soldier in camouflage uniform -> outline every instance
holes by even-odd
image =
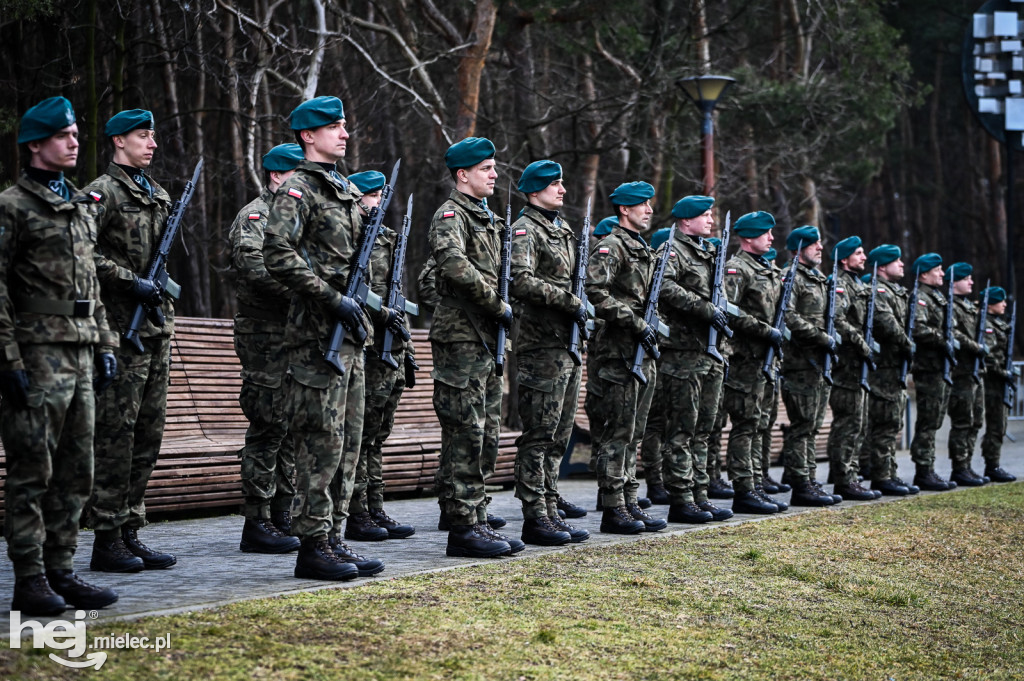
[[[862,363],[873,356],[865,337],[866,310],[869,293],[859,278],[867,258],[860,237],[852,236],[837,243],[831,256],[838,263],[835,296],[834,323],[842,342],[837,349],[836,362],[832,370],[833,384],[829,401],[833,416],[827,447],[830,464],[829,482],[834,484],[836,493],[849,500],[872,500],[882,495],[864,488],[858,482],[859,467],[857,456],[864,434],[867,393],[860,383]]]
[[[843,500],[825,492],[816,479],[815,445],[817,433],[822,423],[830,389],[822,374],[825,354],[836,351],[836,340],[825,331],[828,281],[816,268],[821,262],[822,245],[818,228],[811,226],[803,226],[792,231],[787,239],[787,248],[798,261],[795,281],[784,319],[792,337],[784,344],[781,391],[790,424],[785,435],[782,456],[785,468],[785,476],[793,485],[791,505],[818,506],[831,505]]]
[[[985,361],[984,389],[985,395],[985,431],[981,446],[985,467],[985,476],[996,482],[1012,482],[1017,478],[1000,466],[1001,448],[1007,425],[1008,406],[1004,402],[1004,391],[1007,383],[1017,381],[1014,372],[1006,370],[1008,353],[1013,352],[1008,346],[1011,329],[1010,318],[1005,316],[1007,304],[1005,288],[993,286],[988,289],[989,298],[988,321],[985,331],[989,353]],[[980,295],[984,298],[985,290]]]
[[[946,278],[952,277],[953,282],[955,323],[954,328],[955,337],[959,344],[956,354],[957,363],[952,371],[953,385],[950,391],[948,410],[951,423],[948,445],[952,468],[951,480],[962,486],[980,486],[989,482],[970,468],[978,432],[984,421],[984,391],[979,379],[973,377],[973,368],[976,360],[982,362],[989,351],[984,344],[976,341],[979,315],[978,306],[968,298],[973,288],[972,267],[969,263],[959,262],[951,265],[946,272]]]
[[[176,556],[151,549],[138,540],[138,530],[147,524],[144,499],[146,487],[158,459],[165,421],[174,312],[172,302],[153,281],[143,278],[162,237],[171,202],[167,192],[146,174],[157,145],[153,117],[150,111],[136,109],[120,112],[108,121],[104,131],[114,147],[113,159],[106,172],[83,189],[96,202],[98,235],[96,265],[111,326],[123,334],[129,327],[135,309],[141,302],[161,310],[166,321],[161,327],[146,317],[138,333],[144,352],[139,353],[130,343],[122,343],[116,359],[121,370],[110,389],[98,396],[96,407],[95,458],[97,475],[85,522],[96,531],[90,568],[97,571],[126,572],[173,567]]]
[[[503,220],[488,208],[486,198],[493,195],[496,176],[493,143],[484,138],[469,137],[449,147],[444,158],[456,185],[449,197],[433,215],[428,238],[436,266],[436,288],[441,297],[429,332],[433,355],[434,407],[442,428],[442,448],[437,477],[442,515],[439,526],[449,530],[446,552],[448,556],[494,557],[522,550],[526,544],[495,533],[487,513],[486,479],[494,472],[498,448],[503,378],[496,372],[495,353],[499,324],[510,330],[513,318],[512,308],[498,293]]]
[[[774,480],[770,474],[771,459],[773,440],[773,430],[778,416],[779,406],[778,379],[774,381],[766,381],[764,397],[766,408],[758,427],[761,446],[761,470],[762,488],[768,496],[791,491],[791,485]],[[770,263],[776,260],[777,252],[773,247],[761,257]],[[755,457],[754,466],[757,462]]]
[[[610,196],[617,208],[619,224],[592,251],[588,267],[586,290],[599,318],[604,322],[591,344],[592,364],[589,368],[587,389],[603,402],[604,422],[597,462],[599,504],[604,508],[600,531],[624,534],[660,530],[667,526],[666,520],[652,518],[640,508],[636,475],[636,453],[643,434],[657,379],[651,349],[657,349],[656,330],[644,321],[644,312],[657,262],[655,255],[639,234],[648,224],[653,211],[649,200],[655,195],[653,187],[644,181],[621,184]],[[647,384],[641,384],[631,373],[633,359],[639,342],[646,350],[641,368]]]
[[[302,103],[291,113],[290,123],[306,159],[298,164],[293,175],[279,188],[270,207],[263,249],[266,270],[292,292],[285,342],[288,366],[284,381],[284,407],[295,452],[296,488],[292,508],[292,533],[301,539],[294,575],[300,578],[343,580],[380,573],[384,563],[355,554],[337,536],[339,515],[344,516],[353,489],[358,447],[361,430],[364,393],[363,344],[370,332],[370,323],[357,301],[345,295],[350,270],[354,266],[363,225],[357,205],[361,193],[336,171],[336,162],[344,157],[348,138],[342,102],[335,97],[320,96]],[[324,357],[327,341],[339,321],[347,330],[338,355],[346,370],[339,376]]]
[[[588,389],[584,398],[584,410],[588,418],[591,440],[591,459],[589,463],[589,468],[592,472],[596,472],[597,464],[597,454],[600,448],[600,443],[605,420],[603,407],[605,403]],[[591,244],[591,255],[598,248],[597,244],[611,233],[613,228],[619,224],[617,216],[610,216],[601,220],[595,227]],[[586,358],[588,378],[593,375],[593,354],[591,347],[599,329],[604,324],[600,318],[595,318]]]
[[[396,411],[407,384],[407,377],[415,378],[416,365],[413,347],[407,330],[401,321],[391,331],[393,338],[390,353],[397,366],[393,367],[382,359],[383,340],[388,330],[382,317],[374,321],[374,343],[366,347],[364,421],[349,516],[345,531],[346,538],[367,541],[391,538],[406,538],[415,534],[415,528],[392,519],[383,509],[384,490],[382,446],[392,431]],[[371,290],[386,301],[394,253],[400,235],[383,224],[371,255],[372,275]],[[358,207],[366,220],[371,209],[379,204],[386,179],[382,172],[366,171],[352,175],[348,178],[363,194]]]
[[[572,292],[578,241],[569,224],[558,215],[565,195],[560,164],[546,160],[532,163],[525,168],[518,184],[519,191],[527,195],[529,203],[512,226],[511,272],[512,284],[510,289],[519,326],[515,347],[519,373],[518,412],[523,424],[517,447],[515,466],[515,496],[522,501],[524,522],[521,538],[526,544],[557,545],[586,540],[590,533],[562,522],[557,511],[559,469],[572,432],[581,380],[582,370],[568,352],[572,327],[586,325],[587,307]]]
[[[289,513],[294,493],[294,455],[283,407],[282,383],[286,366],[284,339],[290,296],[288,289],[269,275],[263,262],[263,246],[269,206],[274,194],[303,158],[301,146],[282,143],[263,156],[262,163],[267,182],[261,195],[241,209],[229,230],[238,310],[234,320],[234,348],[242,366],[242,386],[238,402],[249,421],[244,446],[240,451],[245,520],[240,545],[241,551],[276,554],[296,550],[301,542],[291,535]]]
[[[768,496],[761,486],[761,431],[768,406],[765,402],[766,378],[762,366],[770,345],[781,346],[782,335],[772,324],[781,291],[782,273],[775,265],[763,258],[773,242],[772,229],[776,222],[770,213],[760,211],[742,216],[735,223],[733,231],[739,239],[741,249],[727,262],[725,281],[729,301],[739,308],[740,315],[729,323],[735,334],[730,341],[730,371],[725,383],[723,407],[732,422],[732,428],[727,446],[727,466],[735,494],[732,509],[735,513],[774,514],[789,506]]]
[[[943,379],[944,358],[953,353],[952,341],[948,346],[944,326],[947,304],[946,296],[943,291],[944,275],[941,256],[936,253],[928,253],[916,258],[912,269],[918,278],[919,288],[913,339],[915,346],[913,373],[917,403],[917,414],[910,454],[920,476],[930,473],[943,483],[947,482],[934,473],[935,453],[935,434],[941,426],[946,413],[950,393],[949,386]],[[873,483],[872,487],[880,489],[885,494],[893,493]],[[957,486],[950,480],[948,489]],[[904,494],[911,492],[908,487]]]
[[[18,139],[31,158],[15,184],[0,194],[0,437],[6,453],[5,502],[5,536],[16,579],[11,609],[32,616],[58,616],[67,606],[85,609],[105,607],[118,599],[116,592],[85,583],[73,571],[73,557],[77,547],[79,520],[93,481],[94,390],[103,391],[115,377],[117,336],[109,330],[93,260],[97,233],[89,198],[79,193],[62,174],[76,167],[79,143],[76,117],[68,99],[53,96],[28,109],[20,123]]]
[[[417,286],[419,297],[419,304],[432,314],[440,302],[440,297],[437,292],[435,279],[436,265],[432,253],[425,262],[417,279]]]

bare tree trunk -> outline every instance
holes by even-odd
[[[943,63],[943,50],[936,50],[935,67],[935,73],[933,81],[933,91],[930,96],[932,101],[929,110],[929,125],[930,147],[934,176],[933,181],[934,185],[932,193],[933,199],[928,224],[922,226],[930,231],[937,232],[942,222],[941,209],[941,203],[945,195],[942,162],[942,133],[939,123]]]
[[[322,0],[311,0],[317,21],[317,29],[315,46],[312,52],[305,85],[303,89],[303,101],[315,98],[324,57],[327,33],[325,4]]]
[[[600,164],[600,155],[593,150],[599,134],[599,128],[592,115],[589,111],[585,116],[585,126],[589,134],[591,153],[584,154],[581,165],[581,177],[583,189],[583,200],[595,197],[597,177]],[[596,100],[596,90],[594,82],[593,60],[588,52],[582,55],[582,86],[584,101],[591,106]],[[595,226],[598,220],[593,220]]]
[[[693,25],[693,33],[696,45],[696,54],[700,72],[703,76],[711,72],[710,44],[708,33],[706,11],[706,0],[692,0],[691,7],[691,13]]]
[[[493,0],[476,0],[473,14],[471,34],[475,40],[460,61],[457,71],[457,82],[458,100],[456,114],[456,140],[475,134],[480,92],[480,82],[489,49],[491,44],[497,12],[497,8]]]

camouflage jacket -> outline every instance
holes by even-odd
[[[821,370],[828,338],[825,329],[825,313],[827,305],[828,279],[817,270],[799,263],[796,270],[796,279],[785,316],[786,324],[791,336],[784,344],[783,372]]]
[[[1009,316],[1001,316],[989,315],[987,319],[985,332],[986,344],[989,349],[989,354],[985,359],[985,370],[986,378],[1001,381],[1011,378],[1006,371],[1007,353],[1010,330],[1010,321]]]
[[[270,203],[275,195],[268,189],[264,189],[261,195],[241,209],[231,226],[228,234],[231,245],[231,265],[236,276],[235,289],[239,310],[235,320],[235,331],[243,333],[276,333],[283,329],[291,297],[289,290],[267,273],[263,257],[263,245]]]
[[[907,289],[895,282],[888,281],[879,277],[877,289],[875,314],[873,328],[874,339],[879,344],[881,352],[876,361],[878,369],[901,367],[904,358],[909,355],[911,342],[906,333],[906,321],[908,313],[909,293]]]
[[[356,203],[362,194],[352,183],[338,184],[317,162],[301,161],[294,174],[277,190],[270,208],[263,247],[265,266],[269,274],[292,291],[286,338],[286,345],[295,346],[316,343],[325,350],[337,318],[334,312],[346,290],[350,271],[357,257],[363,222]],[[364,325],[368,331],[373,330],[369,320],[364,318]],[[345,343],[353,343],[352,334],[346,333]]]
[[[387,304],[388,289],[392,266],[392,262],[398,238],[398,233],[382,224],[375,246],[371,252],[371,290],[381,297],[383,306]],[[368,350],[379,356],[386,330],[384,326],[385,319],[380,314],[371,314],[374,326],[374,337],[377,342],[375,346],[369,346]],[[406,343],[399,334],[394,334],[392,344],[392,352],[397,353],[405,349],[412,351],[411,342],[406,349]]]
[[[729,321],[734,333],[729,345],[732,357],[747,362],[762,362],[769,347],[768,342],[777,305],[780,297],[783,272],[776,265],[741,249],[726,262],[725,285],[729,301],[739,308],[739,315]]]
[[[131,292],[135,276],[144,276],[158,247],[171,205],[171,200],[167,192],[150,178],[153,191],[152,197],[134,182],[120,166],[111,163],[104,174],[94,180],[82,190],[94,200],[97,208],[98,239],[95,262],[110,323],[122,333],[127,330],[138,303]],[[172,334],[174,316],[173,299],[166,295],[162,308],[166,319],[165,325],[160,329],[146,317],[140,328],[140,338],[166,337]]]
[[[979,306],[964,295],[954,295],[954,311],[955,315],[954,336],[960,344],[960,349],[956,351],[957,366],[953,368],[953,373],[957,375],[972,374],[976,357],[982,356],[981,346],[977,341],[977,336],[979,317]]]
[[[483,342],[493,350],[497,332],[497,319],[502,313],[503,303],[498,294],[498,284],[501,248],[501,233],[504,221],[461,192],[453,190],[450,196],[434,214],[428,234],[431,251],[436,263],[435,284],[440,300],[435,310],[429,336],[433,342]]]
[[[702,352],[706,349],[710,322],[714,315],[715,309],[711,302],[711,287],[713,282],[716,250],[708,241],[676,231],[659,300],[659,312],[670,329],[670,336],[660,341],[663,347],[667,348]],[[667,242],[658,249],[658,258],[669,245]]]
[[[15,185],[0,193],[0,370],[24,369],[19,346],[23,344],[67,343],[81,345],[97,345],[96,352],[112,352],[118,347],[118,339],[108,326],[94,262],[94,252],[97,234],[89,199],[80,194],[68,183],[73,196],[71,203],[23,173]],[[91,316],[73,316],[74,308],[67,313],[48,313],[27,311],[43,305],[58,303],[73,306],[75,300],[93,301]]]
[[[942,371],[945,354],[945,329],[944,324],[946,308],[946,297],[939,288],[920,283],[913,337],[916,347],[914,362],[915,371]]]
[[[420,305],[432,314],[440,302],[440,296],[437,292],[435,275],[436,271],[436,263],[432,254],[430,255],[423,265],[417,280],[418,301]]]
[[[834,384],[846,388],[854,388],[859,386],[862,360],[868,356],[869,350],[865,338],[866,313],[870,294],[869,286],[865,284],[854,274],[839,267],[836,288],[834,324],[842,342],[838,349],[838,360],[833,371]],[[876,318],[878,306],[876,297]]]
[[[520,218],[514,222],[512,229],[511,264],[512,284],[510,289],[519,321],[516,352],[547,348],[568,348],[573,319],[581,301],[571,293],[573,272],[575,267],[577,238],[566,222],[557,217],[553,222],[532,206],[527,206]]]
[[[619,226],[615,226],[610,234],[594,245],[590,255],[585,289],[589,301],[594,305],[596,316],[605,322],[595,334],[592,347],[595,356],[625,358],[631,360],[644,325],[644,312],[651,283],[657,264],[655,252],[638,236]]]

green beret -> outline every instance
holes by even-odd
[[[70,101],[63,97],[58,96],[45,99],[27,110],[21,119],[17,143],[20,144],[47,138],[76,122],[76,117]]]
[[[280,172],[286,172],[295,169],[300,162],[304,160],[304,155],[301,146],[295,143],[286,143],[274,147],[263,156],[262,163],[263,168],[267,171]]]
[[[298,131],[318,128],[336,122],[345,118],[342,101],[338,98],[333,96],[321,96],[306,101],[295,108],[290,115],[290,129]]]
[[[893,262],[901,257],[901,250],[899,246],[891,244],[882,244],[871,250],[868,255],[867,264],[872,266],[877,263],[880,267]]]
[[[619,221],[617,216],[610,216],[603,219],[598,223],[593,232],[594,236],[600,237],[610,235],[614,226],[619,226]]]
[[[774,260],[777,256],[777,252],[775,248],[771,248],[760,256],[765,260],[770,262]]]
[[[820,241],[820,233],[817,227],[813,226],[805,225],[793,230],[787,238],[786,243],[787,250],[791,251],[795,251],[811,245]]]
[[[1006,299],[1006,292],[1004,288],[997,286],[990,286],[990,287],[982,290],[979,294],[979,299],[983,300],[987,291],[988,294],[988,304],[994,304],[1002,302]]]
[[[705,241],[714,245],[716,249],[721,247],[721,239],[717,237],[712,237],[705,239]]]
[[[862,240],[857,236],[852,236],[837,242],[833,249],[833,259],[840,261],[851,256],[856,250],[862,246]]]
[[[562,178],[562,169],[559,163],[549,160],[531,162],[524,170],[517,186],[519,191],[526,194],[542,191],[552,183]]]
[[[117,135],[122,135],[137,129],[143,129],[150,130],[154,129],[154,119],[151,111],[140,109],[132,109],[119,112],[109,119],[106,124],[104,129],[104,133],[108,138]]]
[[[655,193],[653,186],[646,182],[639,181],[620,184],[610,195],[611,200],[614,205],[623,206],[632,206],[641,204],[654,197]]]
[[[650,245],[653,250],[655,250],[667,241],[671,230],[671,228],[662,228],[653,233],[650,239]]]
[[[958,281],[964,279],[972,274],[973,270],[972,265],[966,262],[958,262],[950,265],[946,270],[945,275],[947,279],[952,275],[953,281]]]
[[[870,284],[871,281],[873,277],[873,272],[869,273],[864,273],[860,278],[862,282],[869,284]]]
[[[354,184],[361,192],[366,193],[376,192],[383,189],[386,183],[386,179],[383,173],[376,171],[365,171],[348,176],[348,180]]]
[[[495,154],[495,146],[489,139],[480,137],[468,137],[450,146],[445,155],[445,162],[447,167],[453,170],[472,167],[487,159],[493,158]]]
[[[671,213],[673,217],[680,219],[689,219],[697,217],[703,214],[707,211],[714,205],[715,201],[714,197],[695,195],[685,197],[677,202],[673,207]]]
[[[774,227],[776,223],[774,217],[769,213],[765,211],[759,211],[742,215],[735,223],[732,231],[738,236],[745,238],[755,238],[760,236]]]
[[[920,274],[931,270],[942,265],[942,256],[937,253],[927,253],[918,257],[914,262],[912,268],[915,274]]]

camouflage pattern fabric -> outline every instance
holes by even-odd
[[[984,388],[985,431],[982,441],[981,450],[986,467],[998,467],[1000,463],[1002,445],[1007,426],[1008,408],[1002,401],[1006,382],[1016,380],[1012,375],[1008,375],[1005,369],[1008,349],[1008,343],[1010,330],[1009,317],[989,316],[986,331],[986,344],[991,352],[985,361]]]
[[[329,486],[330,497],[333,503],[332,522],[332,533],[340,537],[344,534],[345,520],[349,517],[351,501],[356,493],[356,480],[361,449],[365,412],[365,352],[360,353],[358,349],[353,349],[351,367],[346,359],[346,374],[342,377],[344,385],[343,410],[339,407],[343,425],[341,459]]]
[[[601,397],[592,390],[590,377],[595,375],[594,371],[593,352],[588,349],[585,359],[588,379],[584,401],[584,410],[587,416],[591,438],[591,457],[588,468],[592,472],[596,472],[598,454],[606,423],[605,403]],[[592,344],[588,343],[588,347]]]
[[[917,346],[914,359],[914,381],[917,398],[917,414],[911,449],[912,460],[919,466],[933,467],[935,459],[935,436],[946,414],[950,392],[949,387],[942,379],[942,373],[945,344],[944,322],[946,305],[945,295],[937,287],[920,284],[913,339]]]
[[[849,485],[857,482],[859,471],[859,450],[864,437],[867,393],[861,387],[849,388],[833,385],[829,399],[833,417],[827,445],[830,464],[830,478],[836,485]]]
[[[768,410],[765,398],[766,382],[759,362],[739,362],[734,359],[730,366],[730,375],[726,383],[723,407],[732,424],[726,451],[726,461],[729,477],[736,491],[749,491],[761,483],[761,468],[760,464],[762,432],[760,426],[762,419],[762,410]],[[752,377],[743,380],[743,389],[738,389],[729,384],[737,370]],[[759,465],[754,466],[755,455]]]
[[[761,480],[767,475],[771,465],[772,443],[772,431],[778,415],[779,407],[779,398],[777,384],[770,381],[766,382],[764,400],[766,405],[766,409],[759,424],[759,429],[761,444]],[[756,468],[756,455],[754,464]]]
[[[676,232],[666,270],[662,293],[659,302],[659,309],[670,329],[670,335],[661,342],[664,347],[703,353],[706,349],[710,323],[716,311],[711,302],[711,288],[714,272],[716,249],[713,244],[700,238]],[[658,257],[669,244],[665,243],[658,249]]]
[[[867,426],[859,460],[870,466],[872,482],[879,482],[891,479],[897,475],[896,453],[900,433],[903,427],[903,421],[906,405],[906,392],[901,392],[895,400],[880,396],[875,390],[874,385],[867,401]],[[872,380],[877,383],[877,376]],[[923,389],[918,385],[918,392]],[[894,382],[898,383],[898,375]]]
[[[640,459],[644,467],[644,476],[648,486],[664,484],[664,467],[663,450],[665,442],[666,420],[667,419],[665,406],[669,399],[666,390],[667,382],[659,379],[652,401],[652,408],[649,413],[640,447]],[[656,361],[657,374],[662,377],[661,358]]]
[[[421,306],[426,310],[432,313],[440,303],[441,297],[437,292],[435,276],[436,274],[436,262],[431,254],[423,265],[417,280],[418,299]]]
[[[977,305],[964,296],[956,295],[954,299],[955,322],[954,333],[961,346],[957,353],[958,364],[953,370],[953,385],[950,391],[948,408],[951,424],[948,441],[949,455],[955,469],[970,465],[979,431],[984,422],[984,401],[983,386],[972,377],[973,367],[977,357],[983,357],[980,346],[976,341],[979,311]]]
[[[709,480],[721,479],[722,467],[721,449],[723,432],[728,417],[728,413],[724,406],[725,388],[723,380],[723,387],[720,393],[717,415],[709,437],[706,470]]]

